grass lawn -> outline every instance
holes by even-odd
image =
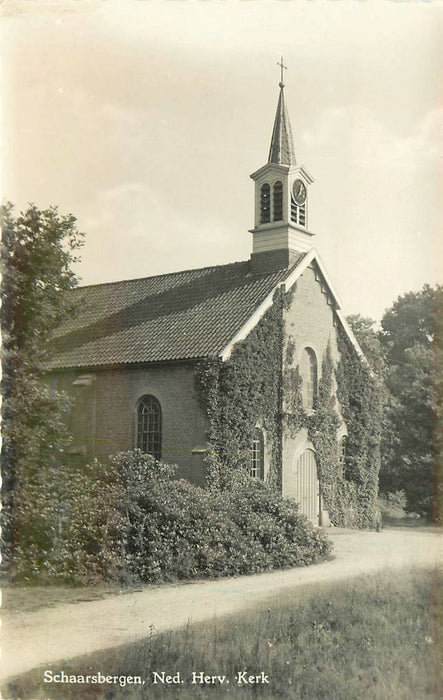
[[[83,685],[43,683],[43,669],[35,670],[16,679],[3,689],[4,698],[148,698],[246,698],[259,696],[269,698],[296,698],[302,700],[419,700],[441,698],[442,687],[439,673],[442,651],[441,623],[443,615],[442,574],[431,570],[394,571],[353,579],[346,583],[298,588],[268,600],[266,604],[237,616],[190,626],[183,630],[151,636],[134,644],[49,666],[55,674],[63,671],[68,675],[140,676],[145,683],[141,685],[98,684]],[[222,684],[217,680],[209,684],[192,683],[192,672],[226,677]],[[153,683],[153,671],[167,674],[183,682],[166,685]],[[269,682],[237,684],[237,673],[245,671],[250,675]]]

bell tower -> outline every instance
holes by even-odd
[[[281,70],[280,91],[267,163],[251,175],[255,183],[255,218],[254,227],[251,231],[253,238],[253,251],[251,257],[252,272],[265,272],[289,267],[298,253],[309,250],[312,246],[313,233],[308,230],[308,210],[309,186],[315,181],[304,166],[297,164],[289,116],[285,104],[283,74],[283,58],[279,64]]]

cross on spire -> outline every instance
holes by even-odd
[[[277,64],[280,68],[281,72],[280,91],[270,147],[268,162],[283,165],[287,165],[291,166],[296,165],[296,161],[293,140],[289,118],[285,105],[284,86],[283,78],[284,72],[287,68],[284,64],[283,58]]]
[[[281,77],[280,81],[279,86],[283,88],[284,87],[283,76],[284,78],[283,71],[286,70],[287,70],[287,68],[284,64],[283,61],[283,57],[281,57],[281,61],[276,63],[279,65],[281,70]]]

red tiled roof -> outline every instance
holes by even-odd
[[[47,364],[48,369],[91,367],[179,360],[217,356],[275,287],[287,277],[290,271],[286,269],[262,274],[252,274],[249,261],[236,263],[126,281],[77,288],[72,292],[78,312],[59,328],[51,344],[51,359]],[[305,256],[300,254],[291,269]]]

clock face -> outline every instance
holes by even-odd
[[[306,187],[304,183],[301,179],[296,179],[293,184],[292,189],[293,198],[298,205],[303,205],[306,199],[307,192]]]

